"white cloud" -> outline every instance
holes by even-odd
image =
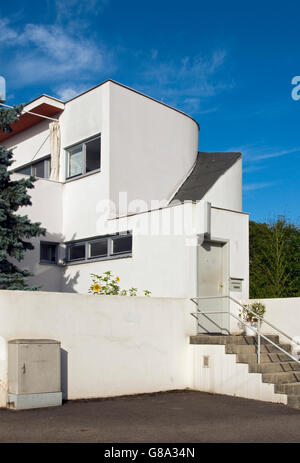
[[[89,84],[88,86],[62,86],[54,90],[57,97],[63,101],[67,101],[82,93],[90,88]]]
[[[110,0],[48,0],[48,7],[53,9],[55,20],[52,24],[24,24],[18,28],[11,24],[8,19],[1,19],[2,34],[0,38],[0,54],[1,52],[1,41],[5,43],[2,51],[6,61],[6,74],[11,86],[16,88],[34,84],[50,84],[61,99],[69,99],[86,89],[86,83],[95,84],[113,75],[120,64],[135,71],[131,86],[153,97],[188,113],[208,114],[218,109],[216,104],[211,105],[210,98],[233,86],[232,81],[225,77],[224,65],[227,53],[223,50],[216,50],[210,55],[187,56],[180,58],[163,59],[159,50],[154,48],[145,53],[139,49],[128,49],[117,44],[107,45],[99,40],[97,33],[90,28],[91,17],[102,12]],[[12,48],[7,52],[8,47]]]
[[[296,153],[300,153],[300,147],[296,147],[287,149],[272,149],[269,147],[260,146],[257,144],[253,144],[249,145],[244,145],[228,149],[227,151],[241,152],[248,166],[244,170],[244,172],[248,171],[249,172],[261,169],[260,161],[266,161],[274,158],[281,157]]]
[[[114,69],[112,53],[102,44],[84,36],[78,31],[72,33],[69,29],[58,24],[26,24],[19,32],[10,26],[8,20],[1,20],[0,24],[5,32],[6,37],[14,38],[9,41],[5,40],[5,47],[9,46],[15,49],[8,57],[6,69],[10,79],[14,86],[21,86],[38,82],[55,82],[56,84],[62,80],[69,79],[86,80],[92,76],[104,74]]]
[[[0,19],[0,32],[1,30],[0,39],[0,45],[2,42],[7,46],[10,42],[11,40],[15,40],[18,36],[17,32],[12,28],[9,25],[9,21],[6,19]]]
[[[232,88],[233,83],[218,75],[223,67],[225,60],[227,54],[225,50],[217,50],[210,56],[204,56],[200,54],[193,57],[187,56],[179,60],[159,61],[157,50],[151,50],[151,56],[152,60],[145,60],[143,67],[139,75],[141,81],[134,86],[138,89],[157,98],[170,105],[178,107],[188,112],[194,112],[199,111],[204,113],[216,110],[216,108],[211,109],[206,107],[206,98],[215,96],[222,91]],[[143,86],[139,83],[144,82]]]
[[[93,15],[97,15],[102,12],[104,8],[109,2],[109,0],[55,0],[55,4],[57,19],[57,21],[74,20],[75,18],[82,17],[88,13],[93,13]]]
[[[279,182],[258,182],[256,183],[249,183],[244,185],[243,188],[244,191],[248,191],[260,189],[269,187],[274,185],[278,183]]]
[[[252,160],[254,161],[258,161],[267,159],[280,157],[288,155],[293,153],[300,152],[300,148],[299,147],[291,149],[277,151],[265,152],[261,154],[257,154],[251,157]]]

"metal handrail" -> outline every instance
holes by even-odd
[[[252,325],[247,323],[229,311],[224,312],[220,311],[211,311],[207,312],[199,311],[195,313],[191,313],[192,317],[201,315],[199,314],[206,316],[210,314],[228,314],[240,322],[245,326],[247,326],[258,335],[257,360],[260,365],[261,353],[261,337],[266,340],[274,346],[293,360],[300,364],[300,361],[290,353],[286,351],[266,336],[261,333],[260,329],[255,329]],[[297,345],[300,343],[295,342],[291,337],[287,335],[272,324],[268,322],[254,312],[250,309],[246,309],[251,313],[257,318],[259,319],[259,328],[260,326],[262,321],[266,322],[267,324]],[[240,306],[244,309],[245,307],[240,303],[236,300],[230,296],[211,296],[209,297],[202,297],[190,298],[196,305],[197,303],[194,299],[216,299],[227,298],[231,300]]]
[[[260,321],[265,323],[282,335],[288,339],[295,345],[300,346],[300,342],[298,342],[282,331],[270,322],[266,320],[267,319],[261,317],[250,309],[247,308],[247,312],[248,311],[254,315],[255,317],[260,319]],[[227,298],[235,303],[244,309],[246,307],[245,306],[231,296],[226,295],[224,296],[217,296],[201,297],[197,297],[191,298],[191,302],[192,300],[196,305],[195,299],[216,299]],[[239,321],[241,321],[240,318]]]

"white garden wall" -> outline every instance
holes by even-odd
[[[225,354],[225,345],[192,345],[193,369],[193,379],[192,388],[198,390],[206,392],[222,394],[272,402],[282,403],[287,404],[287,396],[284,394],[276,394],[274,391],[274,384],[267,383],[263,383],[261,377],[261,373],[248,373],[248,364],[236,363],[236,354]],[[208,357],[209,368],[204,366],[204,356]]]
[[[189,335],[195,334],[195,322],[189,314],[193,309],[191,302],[183,299],[84,295],[42,292],[10,291],[0,292],[0,406],[6,406],[7,380],[7,340],[19,338],[47,338],[60,340],[62,350],[62,386],[65,398],[72,399],[113,396],[185,388],[191,385],[191,364]]]
[[[249,300],[249,303],[259,301],[266,305],[266,311],[264,318],[269,321],[283,332],[292,337],[300,337],[300,298],[274,298]],[[264,322],[262,325],[262,332],[266,334],[278,334],[278,332],[270,327]],[[286,338],[282,337],[283,342],[287,342]]]

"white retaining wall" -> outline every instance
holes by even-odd
[[[104,296],[48,292],[12,291],[2,291],[0,293],[0,407],[5,407],[7,399],[7,342],[12,339],[20,338],[37,339],[47,338],[60,340],[62,350],[62,390],[65,398],[72,399],[115,396],[129,394],[155,392],[165,390],[190,388],[198,390],[268,401],[286,403],[286,395],[274,394],[274,385],[262,383],[260,373],[248,373],[248,365],[236,363],[235,354],[225,354],[225,346],[203,345],[189,345],[189,336],[196,333],[195,321],[190,314],[194,309],[192,302],[186,299],[174,298]],[[278,307],[284,300],[272,300],[267,306],[269,321],[279,324],[282,319]],[[297,306],[297,298],[286,305],[286,318],[293,314],[290,324],[298,325]],[[204,356],[209,356],[209,368],[204,366]],[[290,328],[286,322],[285,330]]]
[[[250,303],[259,301],[266,305],[266,311],[264,317],[266,320],[270,322],[282,331],[293,338],[296,337],[300,337],[300,298],[294,297],[296,298],[281,298],[259,299],[252,299],[248,301]],[[262,332],[266,334],[278,334],[278,332],[269,327],[266,323],[262,323]],[[282,342],[287,342],[286,338],[282,337]]]
[[[86,295],[61,293],[18,291],[2,291],[0,293],[0,406],[6,407],[7,381],[7,341],[15,338],[54,339],[61,341],[63,363],[62,368],[62,387],[65,397],[73,399],[112,396],[187,388],[191,383],[191,371],[189,351],[189,335],[194,334],[195,324],[190,314],[192,302],[182,299]]]
[[[284,394],[276,394],[274,391],[274,385],[262,382],[261,373],[248,373],[248,364],[236,363],[236,354],[225,354],[225,345],[192,345],[193,369],[193,389],[208,392],[248,398],[258,400],[281,403],[287,404],[287,396]],[[208,356],[209,367],[204,367],[204,356]]]

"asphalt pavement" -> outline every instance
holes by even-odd
[[[27,442],[52,443],[146,443],[264,443],[281,443],[300,442],[300,410],[291,409],[284,405],[269,403],[222,395],[218,395],[185,390],[83,401],[69,401],[58,407],[21,411],[0,409],[0,443],[23,443]]]

